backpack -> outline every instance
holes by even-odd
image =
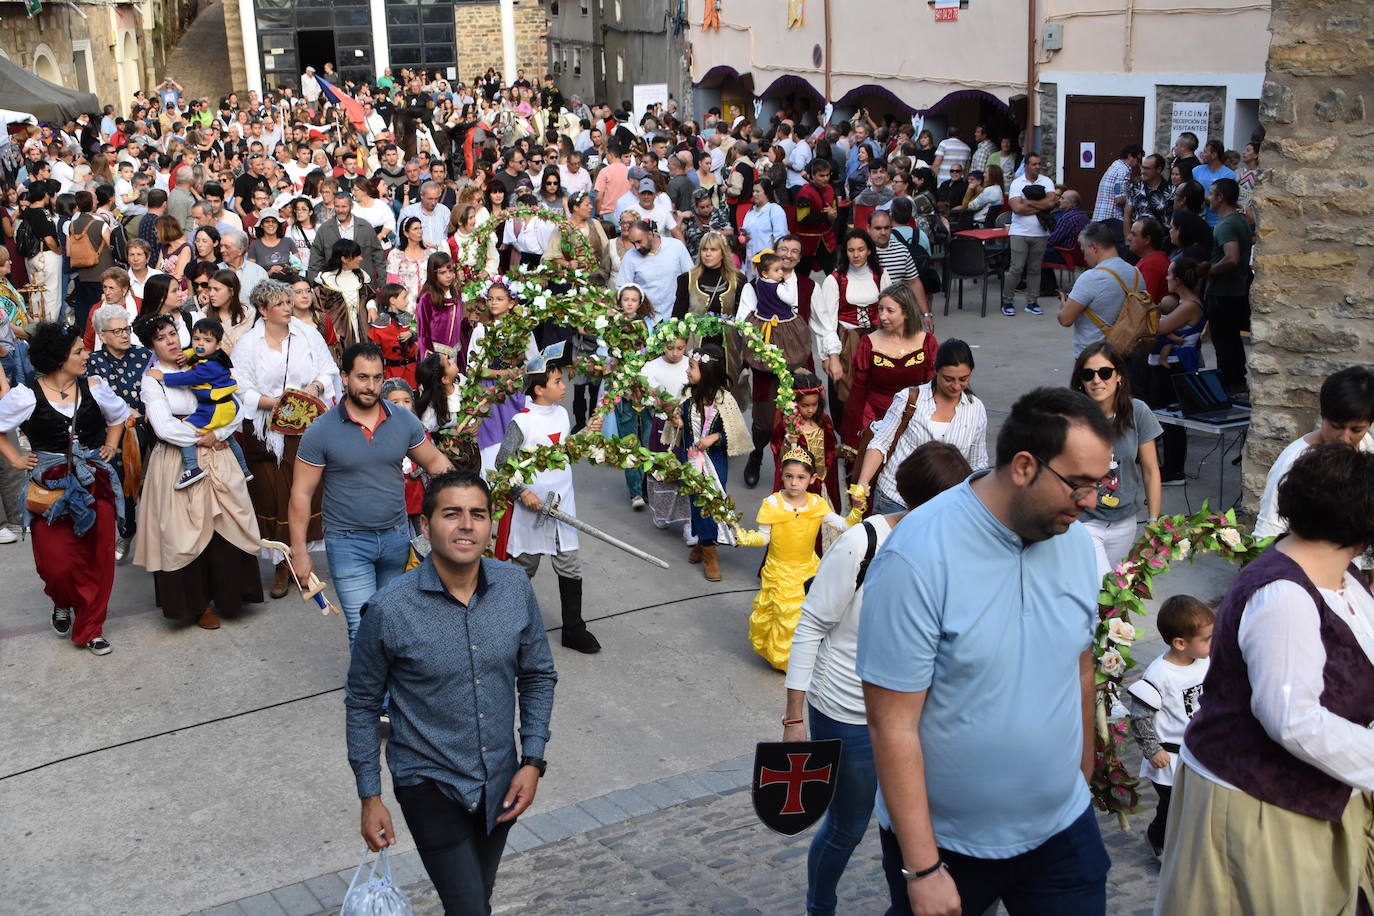
[[[864,583],[869,566],[876,553],[877,545],[877,534],[874,526],[867,520],[862,523],[867,537],[867,546],[863,557],[856,573],[855,586],[856,592]],[[804,593],[808,593],[816,577],[812,576],[803,582]]]
[[[18,254],[26,259],[36,257],[44,248],[42,240],[36,237],[29,222],[22,220],[18,220],[15,233],[15,241]]]
[[[72,267],[80,269],[93,267],[98,264],[106,245],[105,238],[101,237],[98,245],[92,242],[88,232],[93,223],[98,224],[97,220],[91,216],[86,223],[78,228],[75,224],[69,226],[67,241],[67,256]]]
[[[1127,359],[1151,346],[1157,337],[1161,311],[1152,301],[1147,290],[1141,287],[1141,278],[1138,271],[1129,290],[1119,274],[1109,268],[1097,267],[1111,275],[1122,288],[1124,295],[1122,307],[1113,324],[1108,325],[1089,308],[1085,308],[1085,314],[1102,330],[1104,338]]]

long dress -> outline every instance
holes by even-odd
[[[516,499],[502,518],[497,546],[497,557],[503,559],[527,554],[548,555],[577,550],[579,543],[576,529],[551,519],[543,525],[536,525],[537,514],[526,508]],[[567,410],[560,404],[544,405],[530,403],[513,420],[509,435],[513,448],[530,448],[560,444],[568,437],[571,425]],[[560,511],[576,516],[576,507],[572,471],[568,468],[549,468],[536,474],[526,484],[543,502],[557,497]],[[520,445],[514,445],[516,430],[520,439]]]
[[[481,467],[484,473],[495,469],[495,459],[507,427],[514,417],[526,409],[526,399],[524,393],[517,390],[502,401],[493,404],[488,415],[484,418],[477,431],[477,443],[481,457]],[[474,327],[467,349],[467,365],[477,366],[479,346],[487,334],[488,326],[478,322]],[[538,354],[531,336],[527,342],[524,357],[526,361]],[[488,360],[487,369],[512,368],[508,365],[503,365],[498,358]],[[483,379],[480,383],[486,388],[495,387],[496,379]]]
[[[875,420],[884,416],[897,392],[909,387],[924,384],[934,377],[934,363],[938,345],[933,334],[926,333],[921,347],[901,357],[894,357],[875,349],[871,336],[866,335],[859,339],[855,353],[852,370],[853,380],[845,410],[841,439],[845,445],[857,448],[864,431]]]
[[[461,302],[456,298],[447,298],[441,303],[435,303],[428,292],[421,294],[416,305],[418,357],[422,361],[430,352],[438,352],[455,361],[461,374],[467,374],[466,361],[467,346],[472,330]]]
[[[260,533],[242,471],[231,450],[198,447],[198,462],[207,479],[180,491],[173,488],[182,471],[181,447],[194,444],[198,433],[181,418],[197,409],[195,394],[188,388],[168,387],[150,376],[143,376],[142,395],[149,422],[158,440],[148,456],[139,507],[140,522],[134,545],[134,563],[154,574],[155,602],[167,618],[192,621],[212,603],[219,615],[234,616],[244,603],[260,603],[264,597],[256,559]],[[222,441],[235,432],[241,421],[237,420],[214,431]],[[161,365],[163,371],[176,371],[176,366]]]
[[[766,539],[768,550],[760,573],[761,585],[752,605],[753,609],[749,622],[749,638],[754,650],[778,670],[787,671],[793,633],[800,618],[806,580],[815,575],[820,561],[814,547],[823,523],[843,528],[849,524],[846,519],[834,513],[824,498],[809,492],[805,508],[790,506],[779,492],[763,500],[757,515],[757,521]]]
[[[289,543],[288,511],[294,464],[301,436],[287,436],[269,429],[271,411],[257,407],[261,397],[279,397],[287,389],[304,390],[317,380],[326,390],[321,400],[332,405],[342,393],[339,372],[319,331],[293,317],[280,351],[267,345],[265,324],[259,322],[242,337],[235,354],[235,375],[246,418],[243,435],[244,454],[254,478],[248,485],[261,536]],[[307,540],[314,543],[323,540],[321,508],[322,488],[317,488],[312,504]]]

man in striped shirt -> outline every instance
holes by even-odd
[[[928,333],[934,333],[933,317],[923,284],[920,279],[919,269],[908,247],[902,242],[892,240],[892,218],[890,210],[877,210],[870,216],[869,229],[882,270],[887,273],[892,281],[906,283],[915,294],[921,309],[923,329]]]
[[[1129,144],[1122,149],[1120,157],[1105,170],[1100,180],[1092,220],[1123,220],[1123,207],[1127,201],[1126,194],[1127,186],[1138,170],[1144,154],[1139,145]]]

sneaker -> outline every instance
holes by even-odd
[[[250,472],[244,474],[244,482],[246,483],[250,482],[254,479],[255,475]]]
[[[182,490],[202,480],[206,475],[204,471],[198,467],[184,471],[174,485],[174,490]]]
[[[1187,477],[1183,474],[1169,475],[1162,478],[1161,486],[1184,486],[1187,482]]]
[[[128,553],[131,538],[122,537],[116,538],[115,553],[116,563],[122,562]]]
[[[83,645],[87,649],[93,654],[99,656],[110,654],[112,651],[112,646],[103,636],[99,636]]]
[[[1154,840],[1147,837],[1147,843],[1151,850],[1153,856],[1157,861],[1162,859],[1163,845],[1157,845]]]
[[[11,529],[7,527],[0,527],[0,544],[9,544],[16,543],[19,539],[18,535]]]
[[[51,619],[52,630],[60,636],[67,636],[70,632],[73,624],[74,616],[74,609],[53,607]]]
[[[637,510],[635,511],[642,510],[646,504],[642,496],[635,495],[630,502],[632,509]]]
[[[1013,317],[1016,315],[1016,310],[1013,303],[1003,303],[1001,307],[1001,311],[1004,316]]]
[[[1043,309],[1039,306],[1037,302],[1032,301],[1027,303],[1024,308],[1024,311],[1029,314],[1038,316],[1043,314]]]

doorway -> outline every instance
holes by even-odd
[[[1141,144],[1143,136],[1144,99],[1136,97],[1071,96],[1067,96],[1064,135],[1064,169],[1063,180],[1066,187],[1080,191],[1085,209],[1091,212],[1096,199],[1099,180],[1107,167],[1118,158],[1123,147],[1129,144]],[[1084,144],[1090,144],[1091,158],[1086,158]]]
[[[333,63],[338,68],[334,30],[322,29],[324,30],[297,30],[296,35],[299,68],[303,74],[306,67],[313,66],[318,75],[323,76],[325,71],[324,63]]]

